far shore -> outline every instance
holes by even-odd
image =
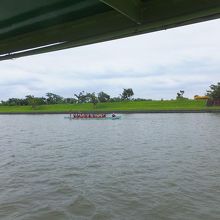
[[[79,113],[104,113],[109,114],[113,113],[122,114],[145,113],[220,113],[220,106],[210,107],[206,107],[206,102],[202,100],[197,101],[195,100],[185,100],[181,101],[175,100],[168,100],[164,101],[135,101],[104,103],[98,103],[95,107],[92,103],[74,104],[58,104],[50,105],[28,106],[6,106],[0,105],[0,114],[6,114],[10,115],[15,114],[60,114]]]
[[[136,111],[138,110],[132,111],[76,111],[71,112],[71,114],[75,113],[79,113],[96,114],[112,114],[113,112],[117,114],[147,114],[152,113],[150,114],[157,113],[220,113],[220,109],[208,109],[204,110],[145,110],[141,111],[143,110]],[[55,111],[47,112],[36,112],[32,111],[34,112],[0,112],[0,115],[35,115],[54,114],[70,114],[70,111],[66,112],[58,112],[60,111],[54,112]]]

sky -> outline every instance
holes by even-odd
[[[99,93],[98,92],[103,91],[115,97],[122,93],[123,88],[132,88],[136,97],[150,99],[175,99],[177,91],[181,90],[185,91],[184,97],[193,98],[194,95],[204,95],[211,84],[215,84],[220,81],[220,19],[191,25],[127,38],[54,52],[0,62],[0,100],[6,100],[12,97],[23,98],[27,95],[44,96],[48,91],[66,97],[73,97],[75,93],[82,91]]]

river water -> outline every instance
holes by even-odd
[[[170,219],[187,220],[220,220],[220,114],[204,114],[137,114],[123,115],[121,120],[68,120],[62,115],[0,115],[0,220],[85,220],[89,219],[96,220],[166,220]]]

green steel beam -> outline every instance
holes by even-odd
[[[141,1],[139,0],[104,0],[99,0],[102,2],[108,5],[117,11],[126,16],[138,24],[142,23],[141,22],[141,10],[142,12]]]
[[[19,17],[19,13],[9,19],[10,13],[7,11],[7,20],[4,20],[4,14],[0,14],[0,60],[3,60],[25,56],[70,48],[110,40],[156,31],[209,20],[213,19],[220,18],[220,0],[155,0],[142,0],[141,7],[141,23],[137,25],[132,19],[128,19],[125,15],[108,6],[99,0],[68,0],[60,7],[52,7],[53,5],[49,8],[45,6],[43,13],[31,13],[27,11]],[[69,15],[69,10],[65,8],[67,3],[70,4],[67,8],[73,9],[73,13]],[[64,3],[64,0],[49,0],[51,1]],[[14,2],[18,4],[17,0],[8,0],[4,2]],[[29,2],[29,0],[21,0],[18,2]],[[4,11],[1,7],[1,0],[0,3],[0,12]],[[25,17],[29,19],[22,19]]]

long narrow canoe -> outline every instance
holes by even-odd
[[[116,120],[121,119],[121,116],[110,117],[96,118],[76,118],[68,116],[67,116],[63,118],[66,118],[64,119],[77,120]]]

